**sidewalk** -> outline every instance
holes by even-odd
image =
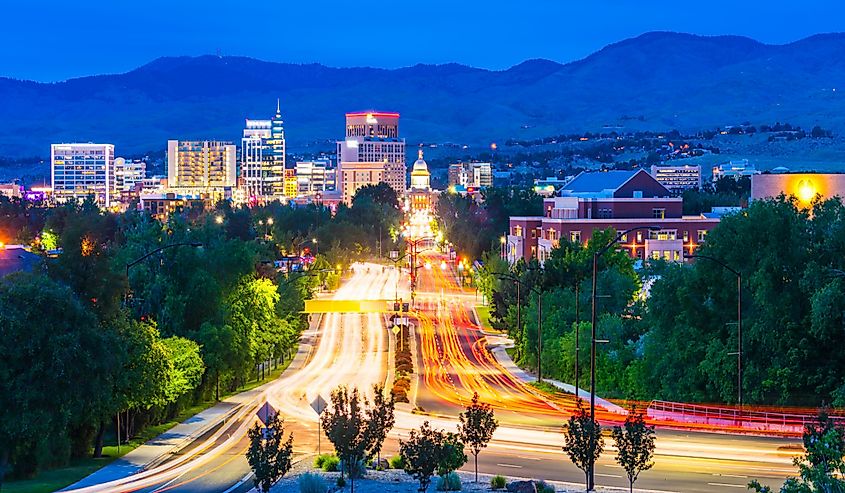
[[[76,489],[112,481],[130,476],[149,468],[185,447],[235,413],[245,404],[253,400],[276,381],[270,381],[257,388],[231,396],[181,423],[79,481],[63,489],[62,491]],[[320,317],[315,317],[316,320],[309,329],[303,332],[296,355],[282,376],[302,368],[308,361],[316,341]]]
[[[506,348],[513,347],[513,341],[503,336],[486,333],[487,337],[489,350],[496,360],[507,372],[525,383],[536,382],[536,376],[518,367],[507,353]],[[627,410],[600,397],[596,396],[595,400],[597,405],[605,409],[610,412],[623,415],[627,415]],[[576,391],[574,386],[554,379],[544,378],[543,381],[556,387],[568,393],[575,395]],[[591,397],[589,391],[582,389],[577,389],[577,395],[582,399],[587,400]]]

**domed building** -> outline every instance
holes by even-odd
[[[416,190],[430,190],[430,173],[426,162],[423,157],[423,151],[421,148],[418,153],[418,159],[414,162],[411,174],[411,189]]]
[[[433,208],[433,193],[431,189],[430,182],[431,176],[426,162],[423,157],[423,149],[419,150],[418,158],[413,165],[410,178],[410,187],[407,194],[407,205],[409,212],[413,215],[419,212],[429,215]]]

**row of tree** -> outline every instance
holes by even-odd
[[[305,300],[319,287],[337,285],[340,274],[351,262],[376,254],[380,230],[388,243],[391,231],[397,229],[401,212],[396,195],[387,186],[362,190],[349,208],[341,206],[334,216],[326,208],[314,206],[295,208],[277,203],[251,208],[233,208],[224,201],[211,210],[189,209],[172,213],[164,222],[136,210],[121,214],[100,211],[91,201],[49,209],[34,208],[26,201],[2,201],[0,209],[19,229],[7,234],[28,241],[45,256],[42,269],[0,278],[0,361],[0,422],[0,469],[16,478],[33,476],[38,470],[65,464],[70,458],[102,454],[104,443],[132,438],[147,425],[165,422],[187,408],[243,386],[292,356],[301,331],[309,322],[302,312]],[[274,260],[305,253],[308,272],[277,273]]]
[[[748,208],[724,218],[695,253],[714,258],[742,274],[743,362],[744,402],[757,404],[818,406],[827,403],[845,407],[845,362],[836,342],[845,325],[845,257],[845,207],[838,198],[818,201],[808,208],[791,198],[754,201]],[[737,278],[729,269],[703,258],[688,266],[652,261],[638,271],[625,253],[610,251],[599,258],[597,284],[597,335],[610,343],[600,345],[597,356],[597,385],[599,392],[612,397],[642,400],[658,399],[699,402],[736,402],[738,398],[736,358],[737,343]],[[585,246],[562,240],[542,267],[535,261],[508,266],[496,250],[481,256],[485,268],[477,272],[477,284],[491,302],[491,321],[516,339],[516,362],[535,370],[539,356],[544,375],[575,383],[575,357],[582,361],[579,370],[583,384],[583,364],[589,357],[592,253],[612,241],[615,231],[598,231]],[[541,354],[537,355],[537,292],[542,297]]]

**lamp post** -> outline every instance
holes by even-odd
[[[742,274],[717,258],[705,255],[684,255],[684,258],[696,258],[705,259],[714,262],[735,275],[737,279],[737,353],[737,375],[739,420],[741,421],[742,417],[743,399],[743,374],[742,359],[743,347],[742,324],[742,314],[741,310],[742,304]]]
[[[613,240],[603,247],[593,253],[592,266],[592,289],[591,328],[590,381],[590,417],[592,422],[595,422],[595,397],[596,375],[596,345],[598,341],[596,337],[596,314],[598,258],[623,239],[628,234],[634,231],[646,229],[652,231],[661,229],[657,226],[640,226],[631,228],[617,234]],[[595,465],[594,454],[590,453],[587,491],[594,491],[594,473]],[[591,451],[595,450],[596,445],[595,438],[595,434],[591,434]]]
[[[507,241],[506,236],[504,236],[504,235],[500,237],[500,255],[503,261],[506,257],[505,253],[506,251],[506,247],[505,249],[506,241]]]
[[[166,245],[153,250],[142,256],[130,262],[125,265],[125,273],[127,281],[127,298],[131,290],[129,278],[129,269],[142,262],[153,255],[164,250],[184,246],[188,246],[196,248],[204,247],[202,243],[194,242],[180,242]],[[120,451],[120,412],[118,412],[116,420],[117,430],[117,450]],[[222,216],[217,216],[221,218],[217,222],[222,224]],[[128,416],[128,409],[127,411],[127,418]]]
[[[537,381],[542,383],[542,368],[541,363],[542,341],[542,292],[534,286],[529,286],[528,289],[537,295],[538,304],[537,343]],[[493,275],[502,279],[506,279],[514,281],[517,286],[517,311],[518,327],[522,330],[519,310],[520,310],[519,288],[522,283],[517,277],[510,274],[500,273],[493,273]]]

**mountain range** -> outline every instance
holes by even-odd
[[[779,121],[810,127],[817,124],[834,131],[845,130],[845,34],[821,34],[785,45],[769,45],[741,36],[703,36],[666,32],[653,32],[612,44],[578,61],[562,64],[546,60],[529,60],[505,70],[494,71],[457,64],[419,65],[397,69],[328,67],[318,64],[275,63],[244,57],[162,57],[127,73],[84,77],[50,84],[0,77],[0,156],[47,156],[50,143],[76,141],[112,142],[121,156],[164,149],[167,139],[215,139],[239,141],[244,118],[270,118],[275,111],[276,99],[280,99],[290,149],[295,151],[311,148],[331,149],[330,142],[344,136],[344,112],[371,109],[401,112],[400,133],[410,142],[447,142],[483,145],[510,138],[524,138],[608,129],[695,130],[745,122],[770,124]]]

